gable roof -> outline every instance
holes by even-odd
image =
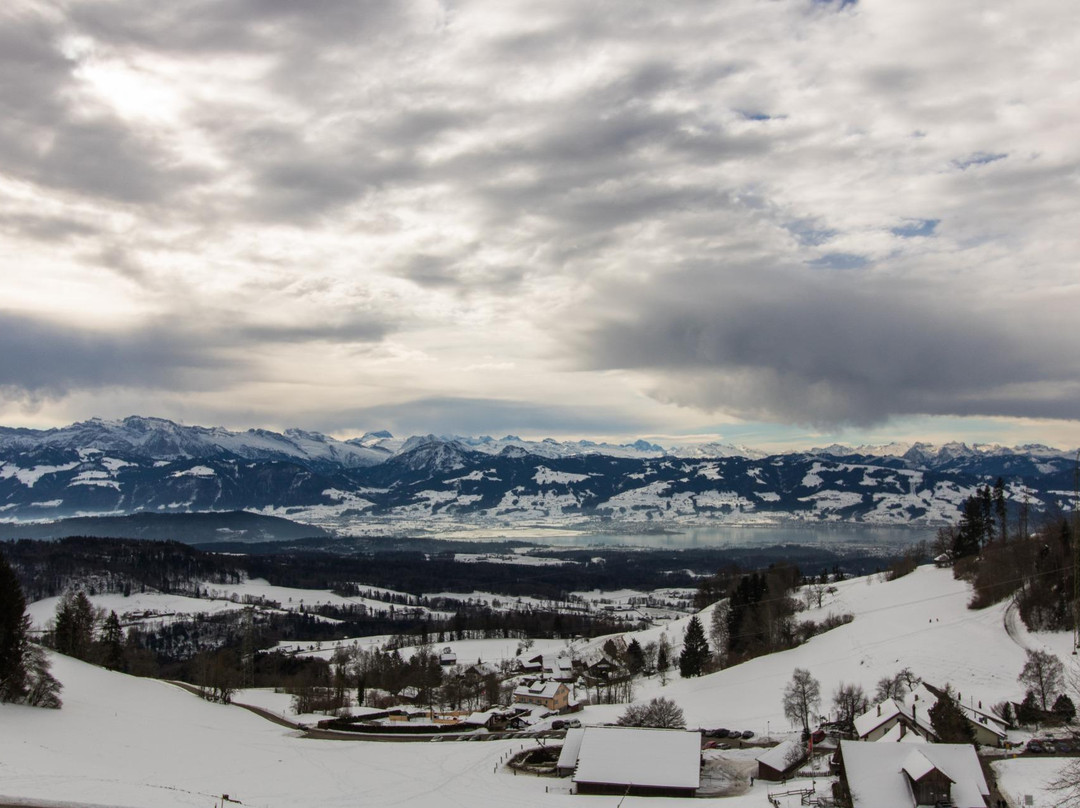
[[[583,731],[574,782],[646,787],[698,789],[700,783],[700,732],[682,730],[622,727],[586,727]]]
[[[778,772],[782,772],[789,768],[789,756],[794,749],[800,751],[800,759],[804,758],[800,744],[792,740],[787,740],[767,750],[757,756],[756,761]]]
[[[857,735],[861,738],[866,736],[885,723],[902,714],[902,708],[895,700],[889,698],[879,704],[872,707],[866,712],[854,719],[854,727]]]
[[[905,745],[858,742],[844,740],[840,743],[844,769],[854,808],[913,808],[914,802],[905,774],[920,773],[916,781],[933,769],[939,770],[953,781],[951,799],[955,808],[985,808],[989,790],[973,746],[969,744],[927,744],[914,749]]]

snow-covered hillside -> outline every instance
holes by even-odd
[[[225,793],[249,806],[344,805],[469,806],[568,806],[566,793],[544,793],[561,782],[513,775],[500,766],[500,758],[524,742],[390,744],[309,740],[241,709],[207,704],[168,684],[112,673],[54,655],[54,670],[65,686],[62,711],[0,705],[0,803],[20,798],[115,806],[206,806]],[[794,667],[806,667],[820,682],[825,704],[840,681],[873,687],[877,680],[906,666],[933,684],[953,684],[965,699],[981,699],[985,704],[1021,695],[1017,680],[1026,647],[1047,647],[1069,661],[1070,637],[1062,634],[1032,635],[1018,629],[1004,604],[977,613],[967,610],[968,588],[945,571],[926,567],[893,583],[865,577],[843,582],[828,602],[807,616],[851,611],[855,621],[812,639],[803,646],[696,679],[673,678],[665,688],[656,677],[638,687],[638,700],[662,693],[682,705],[690,725],[719,726],[780,734],[791,730],[781,708],[781,695]],[[763,787],[723,802],[724,808],[748,808],[765,804]],[[587,724],[611,719],[623,709],[618,706],[587,707],[582,717]],[[1008,775],[1019,789],[1033,781],[1024,761],[1009,766]],[[575,798],[589,805],[614,805],[616,798]],[[662,629],[673,639],[679,639],[685,619]],[[625,806],[656,806],[656,801],[627,799]],[[638,634],[640,640],[655,639],[661,628]],[[484,648],[470,646],[468,654],[485,655]]]

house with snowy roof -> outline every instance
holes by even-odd
[[[524,672],[539,674],[546,678],[554,679],[565,682],[573,682],[577,677],[572,660],[568,657],[558,656],[551,654],[538,654],[520,665]]]
[[[856,734],[861,741],[889,741],[906,739],[910,733],[932,741],[937,738],[930,716],[930,711],[936,704],[943,691],[933,686],[921,683],[901,701],[887,699],[856,718],[854,722]],[[976,743],[989,746],[1002,746],[1006,737],[1007,724],[999,717],[982,709],[982,704],[973,700],[966,704],[958,697],[957,704],[972,730]]]
[[[541,706],[553,712],[563,712],[569,707],[571,691],[564,682],[537,680],[530,684],[521,684],[513,691],[513,702],[520,704]]]
[[[786,740],[777,745],[766,750],[757,756],[758,768],[758,780],[781,781],[790,778],[807,758],[806,746],[793,740]]]
[[[612,794],[638,796],[693,797],[700,785],[701,731],[628,727],[588,726],[574,733],[574,740],[565,744],[556,769],[562,771],[573,770],[572,778],[578,794]]]
[[[922,806],[950,805],[954,808],[987,808],[990,792],[974,747],[968,744],[927,744],[914,746],[908,744],[863,742],[842,740],[837,755],[841,787],[849,795],[852,808],[918,808]]]
[[[441,666],[454,666],[457,662],[457,656],[450,646],[445,646],[440,653],[439,660]]]

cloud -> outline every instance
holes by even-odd
[[[1080,353],[1066,317],[1045,307],[1017,317],[1008,300],[991,300],[977,289],[959,290],[929,279],[918,286],[866,272],[840,277],[807,270],[745,266],[685,269],[662,278],[611,291],[604,311],[575,343],[589,369],[627,369],[644,373],[652,396],[677,404],[733,413],[747,419],[832,426],[875,424],[903,414],[1009,416],[1080,419]]]
[[[298,346],[317,342],[349,345],[378,342],[389,332],[389,324],[375,316],[360,316],[351,320],[313,324],[277,324],[232,322],[228,314],[215,321],[197,318],[110,330],[74,326],[0,309],[0,343],[6,348],[0,354],[0,389],[19,395],[60,397],[79,390],[94,390],[111,387],[156,389],[187,393],[226,390],[266,375],[250,355],[253,350],[271,344]]]
[[[535,437],[539,436],[575,434],[595,435],[618,434],[638,434],[656,425],[631,415],[617,414],[606,408],[553,406],[526,401],[468,397],[433,396],[387,404],[326,413],[306,413],[305,418],[320,425],[320,429],[337,432],[387,429],[397,435],[432,433],[446,435],[516,434]]]
[[[575,423],[566,409],[592,413],[601,389],[612,422],[633,428],[635,414],[678,413],[680,430],[717,423],[717,415],[819,424],[876,423],[897,414],[940,413],[1075,418],[1076,350],[1067,338],[1075,305],[1077,110],[1061,77],[1073,68],[1078,8],[1061,0],[1037,0],[1034,9],[974,1],[882,3],[678,0],[623,9],[581,2],[313,0],[181,0],[164,4],[111,0],[63,4],[18,0],[0,23],[0,249],[7,327],[41,357],[36,367],[5,358],[5,384],[33,390],[109,390],[111,385],[161,385],[189,408],[200,390],[228,390],[213,405],[262,414],[272,405],[303,416],[303,397],[321,399],[331,420],[343,401],[407,401],[402,420],[477,424],[466,404],[510,430]],[[110,322],[110,331],[80,330],[62,318],[81,309]],[[470,372],[481,355],[499,374]]]

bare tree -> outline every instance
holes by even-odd
[[[727,657],[730,607],[728,598],[715,603],[711,612],[710,625],[710,636],[717,660],[722,667]]]
[[[854,729],[854,719],[867,710],[868,706],[868,700],[862,687],[855,684],[846,684],[841,682],[833,695],[833,706],[837,713],[837,719],[845,729]]]
[[[1028,650],[1025,664],[1018,678],[1019,682],[1028,686],[1039,699],[1042,710],[1046,712],[1048,702],[1052,696],[1063,688],[1064,681],[1063,674],[1064,668],[1060,660],[1055,656],[1045,651],[1038,650],[1034,651]]]
[[[810,714],[818,710],[820,706],[820,683],[805,669],[795,668],[792,679],[784,690],[783,705],[785,715],[794,724],[801,724],[806,735],[810,733],[809,722]]]
[[[673,700],[662,697],[654,698],[647,704],[631,704],[617,721],[618,725],[629,726],[667,728],[678,728],[685,727],[685,718],[682,710]]]
[[[918,686],[920,679],[913,674],[910,668],[905,667],[899,671],[892,677],[884,677],[878,681],[874,697],[875,703],[880,703],[890,698],[898,700],[903,698],[906,694]]]

